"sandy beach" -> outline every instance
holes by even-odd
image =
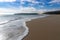
[[[27,25],[29,29],[29,34],[22,40],[60,40],[60,15],[53,15],[43,18],[32,20],[28,22],[27,21]]]

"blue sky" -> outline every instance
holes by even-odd
[[[0,0],[0,16],[2,14],[6,14],[6,13],[10,14],[19,13],[33,13],[31,12],[36,13],[42,13],[48,11],[53,11],[60,10],[60,0]]]
[[[3,7],[10,8],[20,8],[20,6],[27,7],[33,7],[37,9],[50,9],[55,8],[59,9],[60,7],[60,0],[16,0],[12,2],[6,1],[5,3],[4,1],[0,2],[0,8],[5,8]]]

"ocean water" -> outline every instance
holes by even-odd
[[[21,40],[28,34],[29,30],[29,29],[26,25],[26,21],[31,21],[33,19],[41,18],[49,16],[50,15],[41,14],[39,15],[8,15],[0,16],[0,40]]]

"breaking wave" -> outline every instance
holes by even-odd
[[[1,39],[0,40],[21,40],[28,34],[29,30],[27,26],[26,25],[26,21],[31,21],[33,19],[42,18],[50,15],[40,14],[42,15],[10,15],[0,16],[0,37]]]

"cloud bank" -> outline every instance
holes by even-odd
[[[53,9],[55,8],[51,9],[46,9],[50,6],[47,6],[45,9],[46,3],[44,2],[43,2],[35,0],[18,0],[20,1],[14,0],[0,0],[0,2],[12,2],[11,4],[9,4],[7,5],[12,7],[13,8],[0,8],[0,15],[7,14],[11,15],[9,14],[19,13],[39,13],[39,14],[49,11],[53,11],[60,10],[60,9]],[[60,0],[53,0],[49,2],[48,3],[49,4],[51,4],[60,3]],[[17,6],[14,4],[16,4],[17,3],[17,4],[19,7],[20,8],[16,7],[17,8],[19,9],[15,9],[14,6]],[[15,3],[13,3],[14,1],[18,1]],[[18,3],[19,2],[21,3]],[[12,5],[13,6],[11,6],[11,5]],[[53,6],[53,5],[52,4],[52,6]],[[42,9],[41,10],[41,8],[42,8]],[[44,8],[44,9],[43,10],[43,8]]]
[[[13,2],[17,0],[15,0],[0,0],[0,2]]]
[[[12,15],[18,13],[36,13],[41,14],[45,12],[47,12],[50,11],[48,12],[53,11],[60,10],[60,9],[49,9],[51,10],[45,9],[40,9],[38,10],[33,7],[22,7],[18,10],[14,9],[6,9],[0,8],[0,15]]]

